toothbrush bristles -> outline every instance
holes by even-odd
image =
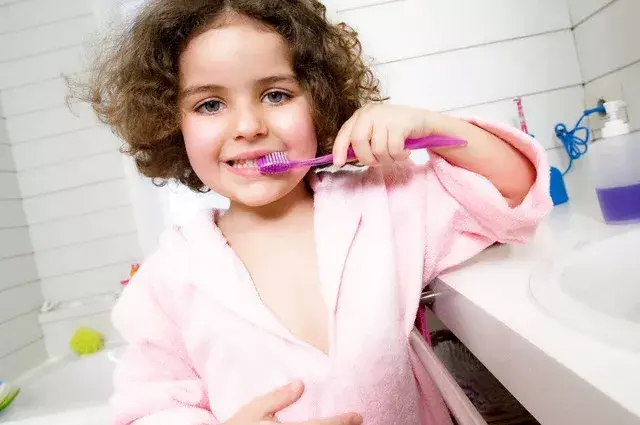
[[[257,160],[257,164],[259,171],[263,174],[280,174],[286,172],[290,169],[291,165],[287,157],[285,152],[273,152],[262,157]]]

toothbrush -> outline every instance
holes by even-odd
[[[260,173],[269,175],[274,174],[280,174],[288,172],[295,168],[325,165],[329,164],[333,162],[333,155],[330,154],[315,158],[306,160],[289,160],[285,152],[273,152],[257,159],[257,167]],[[405,143],[405,148],[411,150],[427,148],[452,147],[464,146],[468,143],[464,140],[442,136],[429,136],[424,138],[407,139]],[[350,146],[347,152],[347,162],[356,159],[355,153]]]

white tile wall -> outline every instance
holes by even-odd
[[[577,85],[572,87],[522,97],[522,104],[527,120],[528,131],[548,149],[561,146],[554,133],[554,126],[561,121],[571,126],[581,114],[584,108],[584,91],[582,85]],[[450,111],[453,114],[459,116],[473,115],[515,126],[520,126],[513,112],[515,107],[512,99],[501,101]]]
[[[96,155],[35,169],[22,171],[18,174],[18,178],[23,197],[27,198],[73,188],[90,185],[94,183],[108,181],[124,177],[121,155],[116,151]]]
[[[128,234],[82,243],[67,247],[37,252],[34,254],[39,275],[43,279],[98,268],[119,263],[136,261],[139,257],[139,247],[136,233],[129,232]]]
[[[558,122],[573,123],[584,109],[584,94],[581,71],[571,29],[572,16],[586,11],[569,10],[569,2],[552,0],[525,0],[516,2],[509,0],[409,0],[389,1],[367,0],[325,0],[332,19],[346,22],[358,31],[366,55],[376,62],[375,70],[392,102],[438,110],[460,116],[475,115],[517,126],[517,111],[512,98],[521,96],[529,129],[544,146],[550,149],[559,146],[554,134],[554,127]],[[425,158],[413,158],[421,162]]]
[[[27,227],[16,227],[12,228],[0,229],[0,239],[3,243],[0,243],[0,259],[5,259],[30,253],[33,252],[29,238],[29,232]]]
[[[26,220],[22,206],[22,202],[19,200],[0,200],[0,229],[7,228],[26,226]]]
[[[640,17],[640,3],[636,0],[616,0],[610,5],[575,29],[575,39],[584,79],[589,82],[610,72],[626,66],[640,59],[640,27],[639,23]]]
[[[0,92],[0,102],[3,106],[2,116],[11,116],[60,106],[64,106],[67,93],[67,87],[63,78],[55,78],[41,82],[4,90]]]
[[[127,206],[114,209],[100,211],[95,213],[71,217],[51,222],[47,222],[33,225],[29,228],[32,246],[35,251],[42,251],[76,244],[136,231],[135,220],[134,222],[132,207]]]
[[[14,171],[15,169],[14,162],[12,158],[12,154],[10,145],[0,145],[0,172],[7,171]]]
[[[32,225],[49,221],[72,217],[79,215],[102,211],[111,208],[130,205],[127,183],[124,179],[116,179],[116,180],[38,196],[32,198],[24,199],[23,205],[28,222]]]
[[[118,289],[120,280],[127,277],[130,263],[138,260],[139,250],[129,190],[126,183],[122,158],[117,149],[120,143],[108,130],[100,126],[87,105],[73,103],[71,111],[66,104],[67,89],[64,76],[82,76],[85,70],[88,45],[95,40],[97,25],[92,2],[85,0],[0,0],[0,144],[0,170],[16,170],[16,173],[0,173],[0,207],[4,206],[0,220],[0,309],[7,324],[0,330],[0,369],[17,366],[23,369],[42,359],[45,345],[36,314],[27,314],[28,310],[38,308],[45,294],[48,300],[78,299]],[[5,338],[12,338],[10,346],[4,344]],[[13,156],[11,162],[5,154]],[[2,371],[0,376],[9,376]]]
[[[45,361],[47,357],[46,348],[44,344],[44,339],[40,338],[9,355],[3,358],[0,358],[0,372],[6,381],[11,381],[17,378],[26,370]]]
[[[366,54],[374,59],[378,63],[447,51],[555,31],[570,28],[570,22],[568,10],[565,2],[554,0],[520,1],[504,0],[446,0],[404,0],[338,13],[339,17],[357,30]]]
[[[4,62],[47,52],[66,47],[76,46],[84,41],[88,41],[88,34],[95,29],[94,19],[91,13],[80,17],[62,21],[58,21],[34,28],[27,29],[15,32],[0,34],[0,62]]]
[[[86,298],[101,294],[117,292],[121,287],[120,281],[128,279],[131,262],[127,261],[101,267],[94,269],[76,272],[72,274],[42,279],[41,284],[44,299],[52,301],[73,300]]]
[[[18,31],[22,29],[33,28],[54,22],[85,15],[92,13],[92,9],[91,2],[84,0],[28,0],[8,4],[0,9],[0,33],[9,33]]]
[[[40,55],[33,56],[13,61],[0,63],[0,90],[4,90],[30,84],[41,82],[46,80],[58,78],[62,75],[67,75],[82,72],[86,57],[86,52],[84,46],[77,46],[53,51]]]
[[[3,109],[1,101],[0,100],[0,145],[10,145],[10,142],[7,134],[6,133],[5,121],[2,115],[2,109]],[[0,97],[2,92],[0,90]],[[0,99],[1,100],[1,96]]]
[[[17,256],[6,259],[0,260],[0,276],[3,276],[0,280],[0,291],[15,286],[29,282],[37,281],[38,277],[33,255],[27,255]]]
[[[17,317],[9,321],[0,324],[0,340],[2,343],[0,346],[0,359],[15,352],[17,350],[26,346],[43,337],[42,331],[38,322],[38,312],[32,312]]]
[[[4,290],[0,295],[0,323],[6,322],[19,316],[38,310],[42,302],[42,296],[39,282],[32,282]]]
[[[77,160],[87,157],[109,152],[115,152],[120,146],[120,142],[105,128],[101,126],[95,126],[89,128],[70,132],[60,135],[43,138],[38,140],[14,145],[12,148],[15,167],[18,171],[22,171],[73,160]]]
[[[89,128],[95,126],[98,122],[91,110],[85,105],[75,105],[71,110],[65,106],[12,116],[6,118],[6,127],[8,136],[12,144],[16,144]],[[35,121],[39,125],[32,125]]]
[[[350,10],[351,9],[364,7],[387,3],[401,2],[405,0],[324,0],[323,3],[327,6],[328,12],[336,11],[339,13]]]
[[[580,74],[571,31],[563,31],[462,50],[453,51],[440,54],[386,64],[377,67],[379,75],[393,102],[440,110],[449,110],[503,99],[573,86],[581,82]]]
[[[21,196],[18,185],[17,175],[14,173],[0,173],[0,198],[5,199],[19,199]]]

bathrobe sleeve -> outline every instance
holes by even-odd
[[[535,166],[537,174],[535,182],[520,205],[511,207],[493,184],[485,177],[449,163],[434,152],[429,152],[430,159],[422,170],[424,204],[424,221],[426,225],[425,274],[424,279],[425,283],[446,270],[472,257],[494,243],[515,244],[526,243],[533,235],[537,227],[553,206],[549,193],[549,167],[544,149],[535,139],[510,126],[469,118],[468,121],[499,137],[523,153]]]
[[[176,261],[161,248],[138,271],[127,286],[112,313],[113,323],[128,345],[123,356],[119,361],[114,376],[114,394],[110,401],[112,408],[114,425],[153,425],[168,424],[191,425],[211,425],[219,423],[210,411],[206,385],[193,367],[186,352],[177,318],[171,312],[171,295],[162,284],[168,279],[177,279],[175,267]]]

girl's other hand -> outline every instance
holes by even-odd
[[[298,380],[288,385],[277,389],[269,393],[255,399],[240,409],[225,425],[264,425],[280,423],[276,417],[277,413],[299,400],[304,391],[304,384]],[[362,425],[362,419],[360,415],[353,413],[348,413],[332,417],[317,419],[295,423],[295,425]]]

